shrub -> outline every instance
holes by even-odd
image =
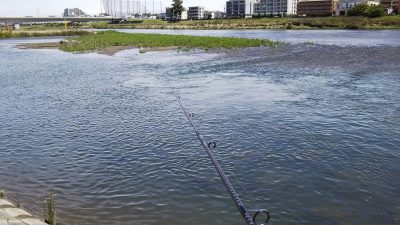
[[[363,4],[358,4],[349,9],[347,13],[348,16],[358,16],[377,17],[381,17],[385,15],[386,11],[385,7],[382,5],[369,5],[362,3]]]
[[[364,16],[366,11],[369,7],[367,4],[361,3],[363,4],[357,4],[355,5],[347,11],[347,15],[350,16]]]
[[[90,24],[90,27],[94,29],[107,29],[108,27],[108,23],[106,22],[94,22]]]
[[[381,17],[385,15],[386,11],[385,7],[382,5],[372,5],[368,7],[365,13],[366,16],[371,17]]]

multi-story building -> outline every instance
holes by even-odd
[[[358,4],[376,5],[379,5],[380,3],[379,1],[363,0],[339,0],[336,12],[336,15],[340,16],[344,16],[347,15],[347,11],[354,6]]]
[[[297,13],[297,6],[298,0],[259,0],[261,1],[254,5],[254,14],[259,15],[296,15]]]
[[[187,20],[188,18],[188,11],[184,10],[185,11],[182,11],[180,18],[182,20]]]
[[[317,17],[328,16],[332,16],[336,15],[336,12],[338,0],[301,0],[298,2],[297,9],[297,14],[303,16],[313,16]]]
[[[205,15],[204,18],[207,19],[220,19],[225,18],[225,13],[220,11],[205,11]]]
[[[229,18],[242,18],[251,17],[254,13],[254,6],[257,2],[257,0],[230,0],[226,2],[226,17]]]
[[[189,21],[190,19],[197,20],[206,19],[205,16],[205,11],[204,7],[200,6],[196,6],[192,7],[189,7],[188,11],[187,12]]]
[[[76,8],[70,9],[72,8],[67,8],[65,9],[64,10],[63,17],[77,17],[86,16],[86,12],[85,14],[81,9]]]

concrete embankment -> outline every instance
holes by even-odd
[[[0,199],[0,225],[48,225],[42,221],[38,219],[27,211],[17,207],[15,204],[8,200],[4,199]]]

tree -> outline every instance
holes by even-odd
[[[173,16],[172,20],[177,21],[175,20],[180,20],[182,12],[184,11],[184,7],[182,5],[183,1],[181,0],[173,0],[172,9],[172,16]]]
[[[371,17],[379,17],[384,16],[386,12],[386,8],[382,5],[373,5],[369,6],[365,13],[366,16]]]
[[[364,16],[366,11],[369,7],[367,4],[361,3],[362,4],[357,4],[355,5],[347,11],[347,15],[350,16]]]
[[[385,15],[386,11],[385,7],[382,5],[369,5],[362,3],[363,4],[358,4],[349,9],[347,13],[348,16],[359,16],[376,17],[380,17]]]

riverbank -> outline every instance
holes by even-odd
[[[400,29],[400,15],[395,16],[386,16],[377,18],[357,17],[332,17],[310,18],[293,18],[289,17],[283,18],[260,18],[238,19],[226,19],[204,20],[182,21],[171,23],[159,20],[136,20],[125,23],[119,24],[96,23],[84,24],[81,25],[82,28],[107,29]]]
[[[394,15],[375,18],[361,17],[314,17],[294,18],[290,17],[278,18],[259,18],[237,19],[225,19],[181,21],[177,22],[170,22],[159,20],[141,20],[135,19],[129,20],[125,23],[117,24],[110,24],[106,22],[99,22],[75,24],[68,25],[68,28],[73,30],[82,29],[194,29],[203,30],[226,29],[298,29],[384,29],[400,29],[400,15]],[[42,31],[63,30],[65,25],[58,23],[53,24],[22,25],[22,31],[29,31],[33,32]]]

